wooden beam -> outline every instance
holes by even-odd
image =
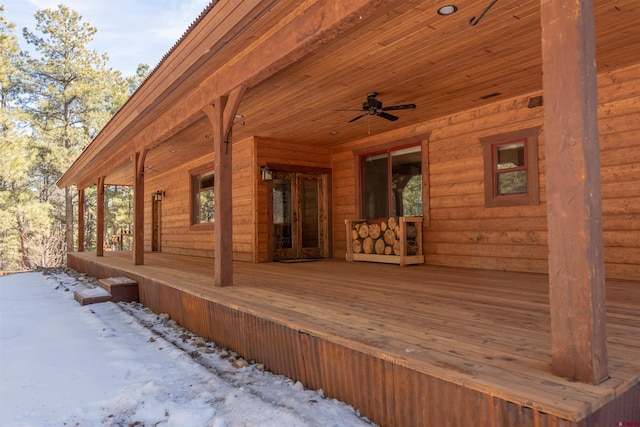
[[[85,234],[85,209],[84,211],[85,198],[84,189],[79,187],[78,192],[78,216],[77,223],[78,231],[77,238],[78,236],[77,251],[79,252],[84,252]]]
[[[246,86],[242,85],[233,90],[229,96],[219,97],[213,105],[208,105],[203,108],[213,127],[213,135],[215,159],[214,164],[215,177],[214,182],[214,195],[215,205],[214,216],[215,230],[214,235],[215,255],[214,282],[215,286],[229,286],[233,284],[233,237],[232,230],[233,226],[232,207],[232,159],[231,132],[237,109],[246,90]]]
[[[104,242],[105,220],[105,206],[104,185],[106,177],[104,176],[99,176],[97,182],[97,207],[96,242],[96,256],[104,256]]]
[[[115,152],[107,147],[102,147],[103,143],[116,138],[125,140],[131,136],[131,129],[143,129],[149,125],[141,119],[149,110],[158,111],[157,99],[165,99],[168,105],[174,105],[175,88],[191,77],[205,64],[216,59],[217,54],[254,21],[258,19],[271,9],[277,1],[271,0],[254,0],[232,1],[224,0],[212,5],[196,27],[189,31],[166,58],[158,66],[158,70],[153,73],[110,121],[72,166],[59,180],[58,185],[64,187],[74,183],[71,174],[82,176],[87,165],[91,171],[90,161],[98,156],[119,162],[124,156],[120,149]],[[106,175],[122,164],[116,164],[105,161],[100,165],[106,169]],[[185,122],[185,127],[191,123]]]
[[[233,284],[233,253],[232,230],[233,225],[232,208],[232,151],[224,130],[223,120],[227,97],[219,97],[212,106],[208,106],[204,109],[214,128],[213,132],[214,152],[215,157],[214,166],[215,175],[214,182],[214,198],[215,202],[214,219],[215,226],[214,230],[214,285],[219,287],[224,286],[229,286]]]
[[[147,150],[143,150],[135,152],[132,158],[135,172],[134,183],[134,222],[133,251],[134,265],[144,265],[144,166]]]
[[[224,109],[222,121],[223,129],[223,133],[228,141],[231,133],[231,132],[236,116],[239,107],[243,97],[246,92],[247,88],[247,84],[242,84],[236,88],[231,91],[226,102]]]
[[[218,97],[226,95],[239,86],[253,87],[303,57],[348,29],[353,27],[396,0],[353,0],[337,3],[333,0],[312,0],[292,7],[289,15],[283,18],[277,26],[236,55],[233,60],[227,61],[190,91],[168,107],[156,105],[153,111],[163,111],[152,122],[133,135],[127,135],[127,127],[111,130],[111,123],[95,138],[102,146],[92,143],[58,182],[61,187],[85,180],[84,173],[95,170],[91,165],[92,161],[100,155],[100,173],[108,175],[116,169],[132,144],[137,152],[144,148],[150,149],[201,118],[202,111]],[[136,99],[132,98],[112,122],[121,121],[124,109],[134,108],[139,111],[135,103]],[[264,9],[257,7],[251,12],[258,14],[252,19],[259,19]],[[110,144],[114,139],[120,142],[116,145]]]
[[[591,384],[598,384],[608,377],[606,339],[606,319],[599,150],[597,109],[597,87],[595,57],[595,32],[592,0],[541,0],[543,79],[545,107],[544,128],[547,193],[547,215],[549,238],[549,271],[552,359],[553,371],[556,375]]]

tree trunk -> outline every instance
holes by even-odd
[[[21,262],[24,269],[31,270],[31,264],[29,260],[29,256],[28,249],[26,233],[24,224],[20,217],[20,213],[16,213],[16,220],[20,243]]]

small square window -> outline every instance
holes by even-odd
[[[537,144],[537,136],[541,127],[536,127],[518,131],[484,138],[480,139],[484,153],[485,185],[485,203],[486,207],[521,205],[531,205],[539,203]]]

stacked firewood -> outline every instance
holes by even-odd
[[[395,217],[390,217],[387,221],[375,222],[353,222],[352,237],[352,252],[356,254],[361,253],[367,254],[390,255],[401,255],[401,239],[405,238],[406,256],[416,255],[418,251],[418,246],[416,242],[417,233],[417,229],[414,223],[407,222],[405,228],[405,237],[401,236],[401,231],[398,223]]]

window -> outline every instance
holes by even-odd
[[[193,213],[192,224],[211,223],[214,221],[214,170],[209,170],[196,174],[192,175],[192,195]]]
[[[484,153],[485,185],[485,203],[486,207],[521,205],[531,205],[539,203],[537,137],[540,127],[536,127],[518,131],[484,138],[480,139]]]
[[[362,184],[361,209],[364,218],[385,218],[391,216],[422,216],[422,165],[421,146],[413,146],[362,155],[360,159]]]

